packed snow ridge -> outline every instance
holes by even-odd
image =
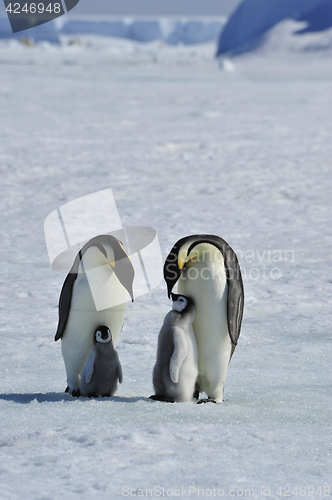
[[[141,42],[149,42],[158,40],[171,45],[183,44],[188,45],[217,41],[221,31],[226,21],[224,17],[196,19],[188,18],[145,18],[137,19],[133,18],[91,17],[84,16],[74,17],[65,16],[48,23],[13,35],[7,17],[0,17],[0,38],[19,38],[23,36],[30,37],[37,41],[46,40],[55,43],[59,42],[59,35],[82,34],[88,34],[124,38]]]

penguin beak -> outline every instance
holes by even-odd
[[[183,250],[178,253],[178,267],[181,271],[182,269],[186,263],[187,259],[187,252]]]
[[[179,255],[178,260],[178,268],[182,270],[184,266],[186,263],[184,259],[182,259]]]

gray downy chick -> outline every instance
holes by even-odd
[[[158,338],[157,360],[153,372],[153,383],[156,395],[150,396],[151,399],[170,402],[184,402],[192,399],[195,389],[195,385],[198,373],[197,356],[197,347],[192,325],[195,318],[195,306],[193,300],[188,297],[181,295],[172,294],[172,298],[173,302],[172,309],[166,316]]]
[[[94,344],[91,352],[83,368],[81,375],[81,384],[80,391],[82,396],[94,397],[103,396],[112,396],[117,390],[118,381],[122,384],[122,370],[118,355],[114,347],[110,330],[105,326],[99,326],[94,333]]]

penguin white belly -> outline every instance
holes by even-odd
[[[187,341],[187,345],[188,353],[186,359],[184,360],[180,370],[179,379],[178,386],[179,384],[179,389],[178,393],[182,395],[177,401],[188,401],[192,399],[194,393],[195,387],[195,382],[198,374],[197,363],[198,363],[196,343],[194,333],[191,327],[190,330]]]
[[[124,303],[114,307],[97,311],[95,305],[87,278],[85,274],[79,274],[74,285],[70,310],[64,336],[62,339],[62,352],[65,364],[67,375],[67,380],[70,391],[78,390],[80,386],[80,375],[83,367],[93,347],[94,333],[98,326],[105,325],[111,330],[113,339],[115,345],[121,332],[124,320],[126,308],[127,292],[123,288],[124,298]]]
[[[181,275],[178,285],[178,293],[191,297],[196,305],[196,315],[193,326],[197,344],[198,358],[198,381],[201,390],[206,392],[209,397],[214,399],[218,402],[222,402],[223,393],[230,356],[232,347],[228,329],[227,314],[227,298],[228,286],[220,251],[217,259],[211,258],[188,262]]]

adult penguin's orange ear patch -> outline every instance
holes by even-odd
[[[193,254],[188,261],[189,262],[195,262],[199,261],[199,252],[197,250],[193,250],[195,251],[190,253],[194,253]]]

